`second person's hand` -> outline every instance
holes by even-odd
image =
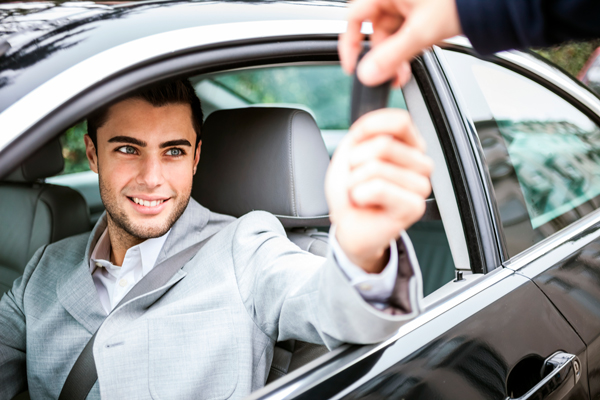
[[[455,0],[354,0],[349,7],[347,32],[340,37],[338,49],[342,66],[347,73],[352,74],[355,68],[358,56],[362,49],[361,43],[364,38],[361,29],[363,22],[370,21],[374,27],[371,40],[372,50],[359,62],[357,74],[363,84],[373,86],[394,78],[394,86],[404,85],[410,77],[410,60],[426,48],[440,42],[444,39],[462,34]]]

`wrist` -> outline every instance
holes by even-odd
[[[346,238],[343,232],[335,231],[335,238],[348,260],[368,273],[381,273],[389,261],[390,255],[389,243],[382,247],[367,247],[364,242],[360,243],[350,238]]]

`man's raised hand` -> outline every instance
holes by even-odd
[[[362,49],[361,41],[365,38],[361,30],[362,22],[369,21],[373,24],[373,33],[371,39],[372,49],[359,63],[357,74],[363,84],[371,86],[393,79],[395,86],[404,85],[410,77],[410,60],[426,48],[438,43],[444,39],[462,34],[455,0],[354,0],[349,7],[347,32],[340,36],[338,49],[342,65],[345,71],[350,74],[354,71],[358,56]]]
[[[425,210],[425,201],[431,190],[429,179],[433,166],[432,160],[424,154],[425,145],[406,111],[397,109],[382,109],[367,114],[356,121],[338,147],[329,166],[325,185],[331,220],[336,226],[336,239],[350,260],[369,273],[380,272],[385,265],[387,250],[391,240],[397,239],[400,233],[421,218]]]

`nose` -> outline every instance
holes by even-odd
[[[144,186],[149,189],[152,189],[159,186],[163,183],[164,179],[163,174],[162,165],[159,158],[151,155],[147,155],[141,159],[141,167],[138,174],[137,179],[137,183]]]

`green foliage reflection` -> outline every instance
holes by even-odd
[[[87,132],[87,125],[85,120],[72,127],[63,134],[60,139],[63,149],[63,155],[65,162],[65,167],[62,174],[67,174],[89,170],[89,166],[85,152],[85,145],[83,137]]]

